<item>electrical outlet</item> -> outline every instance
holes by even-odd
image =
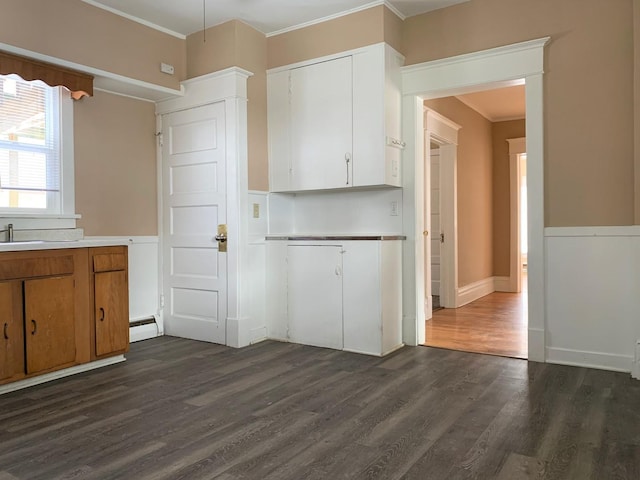
[[[398,203],[397,201],[393,201],[391,202],[390,203],[390,215],[393,216],[398,216]]]
[[[174,66],[169,64],[163,63],[162,64],[161,62],[160,67],[161,72],[166,74],[173,75],[175,71]]]
[[[260,205],[257,203],[253,203],[253,218],[260,218]]]

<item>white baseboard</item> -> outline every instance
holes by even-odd
[[[266,325],[265,327],[261,327],[251,330],[251,344],[257,343],[263,341],[267,339],[267,332]]]
[[[512,292],[511,282],[511,278],[508,276],[494,276],[494,291],[503,292]]]
[[[528,360],[538,362],[545,362],[544,354],[545,350],[545,332],[543,329],[533,328],[529,327],[528,330]],[[542,353],[539,357],[536,352]]]
[[[547,354],[546,362],[550,363],[591,368],[615,371],[630,373],[631,371],[634,357],[621,355],[596,352],[581,351],[568,349],[548,347],[546,350]]]
[[[156,323],[150,323],[152,324],[140,325],[141,326],[130,327],[129,333],[130,335],[130,343],[132,343],[153,338],[160,336]]]
[[[0,395],[37,385],[69,376],[126,361],[125,355],[119,355],[107,358],[75,366],[41,375],[23,380],[18,381],[0,386]]]
[[[456,298],[456,308],[463,306],[474,301],[495,291],[495,286],[494,277],[489,277],[482,280],[458,288]]]

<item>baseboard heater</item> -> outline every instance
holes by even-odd
[[[149,317],[130,322],[130,328],[135,327],[157,323],[155,317]]]
[[[157,317],[155,316],[148,317],[130,321],[130,342],[135,342],[156,337],[161,334],[159,327],[158,329]]]

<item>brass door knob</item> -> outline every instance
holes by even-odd
[[[423,231],[423,235],[426,236],[430,235],[429,234],[429,232],[430,231],[427,230]]]

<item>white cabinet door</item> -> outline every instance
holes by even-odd
[[[290,182],[291,153],[289,87],[290,71],[286,70],[267,75],[268,115],[268,128],[269,160],[270,190],[276,192],[287,191],[291,189]]]
[[[289,340],[296,343],[338,349],[343,349],[342,278],[342,246],[290,245],[287,247],[288,271],[288,294]]]
[[[290,95],[291,171],[290,184],[291,190],[308,190],[342,188],[352,186],[352,124],[353,120],[352,107],[353,102],[352,81],[352,56],[327,61],[290,70]]]

